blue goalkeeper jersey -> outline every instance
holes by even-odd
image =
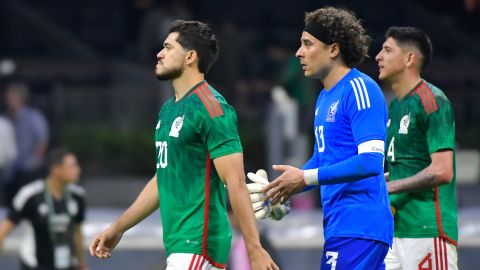
[[[386,136],[387,109],[384,96],[376,82],[366,75],[354,68],[329,91],[323,90],[320,94],[316,103],[314,124],[315,142],[314,153],[310,161],[305,164],[304,169],[311,169],[318,168],[319,174],[323,167],[330,166],[354,157],[363,153],[375,153],[383,162],[383,152]],[[324,236],[326,241],[332,237],[350,237],[376,240],[391,245],[393,236],[393,219],[390,210],[389,202],[382,162],[377,164],[383,168],[376,168],[379,173],[375,176],[350,180],[338,183],[321,184],[320,189],[324,215]],[[353,171],[361,170],[356,168],[349,168]]]

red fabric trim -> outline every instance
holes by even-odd
[[[223,115],[223,111],[217,98],[215,98],[215,97],[208,86],[206,86],[207,91],[208,91],[213,98],[217,107],[219,111],[219,115]]]
[[[443,259],[443,254],[442,239],[440,238],[438,242],[439,246],[439,254],[440,256],[439,261],[440,269],[444,270],[443,269],[444,265],[443,263],[444,257]]]
[[[445,265],[445,269],[448,270],[448,264],[447,249],[446,242],[447,241],[443,240],[444,256]]]
[[[459,245],[458,244],[457,241],[454,240],[446,235],[443,229],[441,218],[440,203],[439,192],[439,188],[435,186],[434,191],[435,204],[436,210],[436,214],[437,224],[440,236],[440,237],[444,239],[455,246]]]
[[[187,95],[190,96],[194,94],[194,92],[195,94],[197,90],[202,86],[208,84],[205,82],[200,85],[196,87],[198,88],[196,88]]]
[[[423,104],[424,108],[427,113],[429,113],[429,109],[424,97],[419,90],[418,88],[415,92],[419,95]]]
[[[221,269],[225,269],[226,268],[226,264],[221,264],[216,262],[208,256],[206,256],[206,258],[209,262],[212,265],[216,267]]]
[[[214,114],[210,106],[212,105],[208,104],[208,103],[203,96],[203,94],[200,94],[202,93],[197,90],[199,89],[195,90],[195,92],[199,97],[207,109],[209,113],[212,118],[214,117]]]
[[[431,98],[423,87],[422,87],[418,90],[421,91],[429,107],[429,109],[428,113],[432,113],[434,110],[434,106],[432,100],[431,102]]]
[[[207,153],[206,159],[205,180],[205,194],[204,203],[205,201],[204,208],[204,225],[203,229],[202,250],[202,256],[208,258],[207,248],[208,232],[209,211],[210,195],[210,176],[211,164],[210,153]]]
[[[202,258],[200,262],[200,263],[196,269],[199,270],[201,270],[203,265],[205,261],[205,259],[202,255]]]
[[[202,87],[198,90],[201,91],[204,96],[205,96],[214,112],[215,117],[219,115],[218,109],[217,108],[215,104],[214,97],[208,93],[208,91],[204,88],[206,87]]]
[[[198,256],[196,261],[195,266],[193,269],[195,270],[199,269],[200,263],[203,258],[202,256]]]
[[[191,270],[192,270],[192,266],[194,265],[194,262],[197,256],[195,253],[192,257],[192,259],[190,265],[188,269]]]
[[[435,261],[435,267],[436,265],[435,269],[438,270],[439,270],[438,258],[439,254],[438,256],[437,243],[437,237],[435,237],[434,240],[434,245]]]
[[[422,84],[422,88],[424,88],[426,92],[431,98],[433,102],[433,106],[435,112],[436,111],[438,110],[438,106],[436,102],[436,100],[434,96],[432,91],[425,82]]]

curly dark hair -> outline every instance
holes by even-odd
[[[328,38],[331,42],[331,44],[335,43],[339,44],[341,57],[346,65],[350,67],[361,63],[368,55],[368,47],[371,39],[367,34],[360,21],[353,12],[346,9],[328,6],[311,12],[306,12],[305,17],[305,26],[314,23],[319,24],[323,29]]]
[[[169,33],[175,32],[179,33],[177,41],[184,49],[191,50],[195,50],[198,56],[198,68],[201,73],[206,74],[217,60],[219,52],[219,46],[216,38],[210,27],[205,23],[197,21],[191,21],[177,20],[172,23]]]

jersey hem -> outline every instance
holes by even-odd
[[[174,253],[181,253],[194,254],[202,256],[206,258],[209,262],[209,263],[218,268],[225,268],[226,266],[227,261],[223,262],[216,261],[216,260],[211,257],[207,254],[203,254],[201,250],[202,249],[190,249],[192,250],[186,249],[173,249],[175,250],[170,250],[167,252],[166,253],[166,257]]]
[[[396,238],[433,238],[437,237],[441,238],[454,245],[454,246],[458,246],[458,240],[448,237],[448,235],[441,235],[441,234],[437,232],[437,233],[428,234],[420,235],[411,235],[397,234],[393,237]]]
[[[380,238],[367,235],[359,234],[348,234],[342,235],[344,234],[339,234],[337,235],[332,235],[325,239],[325,242],[329,240],[331,238],[341,237],[348,238],[357,238],[371,240],[378,241],[386,244],[390,246],[392,246],[393,242],[393,238],[390,242]]]

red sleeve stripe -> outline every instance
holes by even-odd
[[[219,111],[220,115],[223,115],[223,111],[220,104],[217,99],[216,99],[208,86],[206,86],[206,89],[211,96],[214,100],[217,107]]]
[[[426,109],[427,114],[429,114],[433,112],[434,111],[433,102],[431,100],[430,96],[428,95],[423,87],[420,87],[418,91],[420,92],[425,99],[427,104],[428,104],[428,109]]]
[[[422,102],[424,107],[427,112],[427,115],[429,110],[429,109],[425,100],[425,97],[422,95],[418,88],[415,92],[420,96]]]
[[[433,104],[434,111],[436,111],[438,110],[438,106],[436,102],[436,100],[433,94],[433,93],[426,83],[423,83],[421,86],[425,91],[430,98]]]
[[[214,114],[213,110],[212,110],[210,105],[203,96],[203,94],[202,94],[197,90],[199,89],[195,90],[195,92],[200,99],[203,103],[207,109],[211,117],[214,118]]]
[[[213,109],[215,116],[219,116],[220,115],[220,111],[218,109],[218,102],[213,95],[209,94],[207,90],[208,87],[202,87],[199,89],[209,102],[209,103]]]
[[[223,111],[218,101],[208,89],[208,87],[201,87],[196,90],[195,89],[196,94],[200,97],[202,101],[209,111],[212,118],[223,115]]]

